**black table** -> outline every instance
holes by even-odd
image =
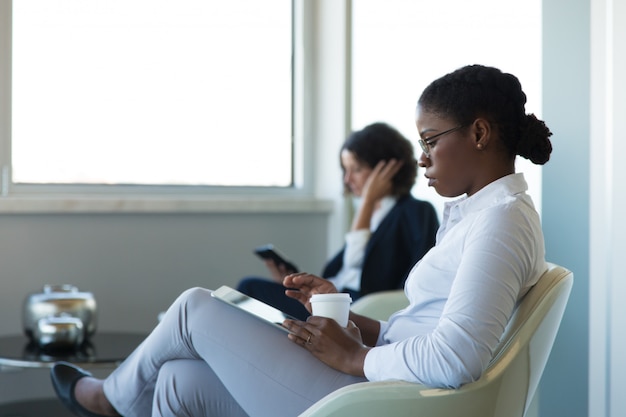
[[[143,340],[147,336],[144,334],[113,332],[98,332],[79,348],[74,350],[64,350],[50,351],[41,349],[24,335],[6,336],[0,337],[0,365],[24,368],[34,368],[51,367],[56,361],[67,361],[86,368],[115,366],[122,362]]]
[[[145,338],[145,334],[113,332],[97,332],[91,339],[76,350],[54,351],[47,351],[30,342],[25,335],[6,336],[0,337],[0,366],[23,368],[51,368],[56,361],[65,361],[73,363],[84,368],[98,368],[115,367],[125,359]],[[56,398],[38,398],[0,404],[0,417],[69,417],[73,415],[68,412]]]

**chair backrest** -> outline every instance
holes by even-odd
[[[517,307],[507,326],[492,360],[482,379],[486,377],[497,376],[503,380],[501,388],[505,396],[507,391],[524,389],[526,394],[523,400],[523,413],[525,414],[533,398],[548,359],[562,319],[573,283],[573,273],[563,267],[550,263],[548,269],[533,288],[526,294]],[[514,380],[509,381],[508,375],[514,376]]]
[[[466,417],[523,417],[531,402],[551,351],[573,284],[573,273],[555,264],[549,264],[549,268],[535,285],[519,303],[506,329],[492,361],[479,380],[455,390],[429,388],[422,385],[398,381],[368,382],[351,385],[340,389],[322,399],[300,416],[312,417],[354,415],[373,417],[381,414],[412,417],[426,416],[430,417],[462,415]]]

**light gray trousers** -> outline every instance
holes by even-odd
[[[170,307],[159,324],[146,339],[104,382],[104,392],[111,403],[123,416],[207,416],[294,417],[327,394],[343,386],[366,380],[342,373],[327,366],[287,338],[286,333],[212,297],[209,290],[194,288],[183,293]]]

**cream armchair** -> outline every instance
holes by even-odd
[[[359,383],[342,388],[326,396],[303,413],[299,417],[322,417],[341,416],[378,417],[383,416],[406,417],[448,417],[453,416],[476,417],[523,417],[531,402],[547,361],[567,303],[573,282],[573,272],[551,263],[548,270],[522,300],[517,307],[491,363],[480,379],[456,389],[433,389],[422,385],[400,381],[370,382]],[[401,291],[369,295],[366,300],[355,302],[353,309],[360,314],[378,318],[388,313],[390,305],[396,302],[401,309],[407,303]],[[375,298],[379,298],[385,308],[376,307]]]
[[[389,291],[383,291],[369,294],[360,298],[351,305],[351,310],[355,313],[369,317],[378,320],[386,320],[395,312],[408,306],[409,302],[403,290],[393,290]]]

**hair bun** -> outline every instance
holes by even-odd
[[[517,154],[527,159],[536,164],[544,165],[549,160],[552,149],[552,145],[549,139],[552,133],[543,121],[538,119],[534,114],[527,114],[524,121],[521,125],[521,139],[518,143],[517,148]]]

